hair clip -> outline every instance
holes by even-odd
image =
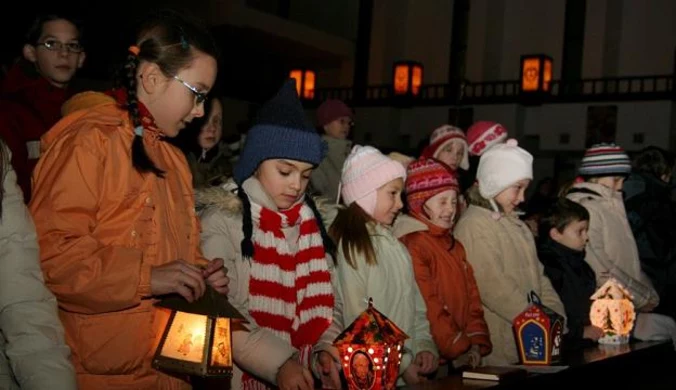
[[[181,34],[180,37],[180,42],[183,49],[185,50],[189,49],[189,44],[185,38],[183,34]]]
[[[144,130],[143,126],[139,125],[141,126],[137,126],[134,130],[135,135],[143,137]]]
[[[138,56],[140,52],[140,48],[138,46],[134,45],[133,45],[128,48],[128,50],[129,52],[136,56]]]

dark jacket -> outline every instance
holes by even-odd
[[[193,186],[196,188],[203,188],[220,185],[226,182],[228,178],[232,177],[232,165],[230,159],[231,156],[228,148],[224,143],[220,143],[204,153],[201,148],[194,149],[186,153],[186,157],[193,177]]]
[[[22,190],[26,204],[31,198],[31,175],[39,156],[40,146],[40,137],[50,129],[61,117],[61,107],[68,97],[67,91],[53,86],[43,77],[36,72],[33,65],[22,61],[12,67],[0,84],[0,135],[12,152],[12,165],[16,173],[18,183]]]
[[[652,175],[641,173],[632,173],[624,185],[624,199],[627,217],[633,233],[637,246],[642,269],[651,281],[660,298],[660,304],[654,311],[672,316],[676,314],[676,245],[676,208],[670,197],[670,186]]]
[[[548,235],[540,240],[538,247],[538,256],[544,267],[545,274],[550,280],[564,305],[566,313],[568,332],[564,337],[563,349],[568,350],[578,349],[591,344],[590,340],[583,339],[584,327],[590,325],[589,315],[591,306],[591,297],[596,289],[596,279],[594,271],[585,261],[585,252],[571,249],[553,240]]]

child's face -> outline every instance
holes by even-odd
[[[404,185],[403,179],[399,178],[391,181],[381,187],[377,191],[376,206],[373,217],[377,222],[386,225],[391,225],[399,212],[403,206],[401,199],[401,195]]]
[[[525,200],[525,192],[531,181],[530,179],[524,179],[515,183],[511,186],[499,193],[495,198],[496,203],[497,203],[507,215],[511,213]]]
[[[201,148],[208,150],[214,147],[220,140],[222,136],[222,109],[220,101],[217,98],[211,104],[211,108],[209,116],[205,123],[202,126],[198,138],[198,142]]]
[[[44,23],[42,29],[42,33],[35,45],[26,45],[24,48],[24,57],[29,61],[35,64],[37,71],[53,85],[60,88],[65,87],[71,80],[77,71],[83,64],[85,58],[85,54],[80,45],[79,40],[79,32],[76,26],[66,20],[58,19]]]
[[[329,137],[340,139],[346,139],[349,135],[352,125],[352,118],[345,116],[337,119],[324,126],[324,130]]]
[[[454,170],[456,170],[461,162],[464,154],[464,146],[461,142],[457,141],[452,141],[447,144],[441,148],[437,154],[436,158],[440,161],[446,164]]]
[[[313,166],[309,163],[292,160],[276,159],[263,161],[254,175],[260,182],[267,195],[271,198],[279,210],[285,210],[289,208],[297,202],[305,192],[309,181]]]
[[[446,190],[428,199],[423,206],[423,208],[430,222],[435,225],[445,229],[452,228],[457,208],[457,194],[455,190]]]
[[[604,176],[606,177],[595,178],[591,181],[600,184],[615,191],[621,191],[623,187],[624,177],[620,176]]]
[[[555,227],[550,230],[550,237],[555,241],[569,248],[579,251],[583,251],[588,241],[588,233],[589,221],[579,220],[570,223],[564,228],[563,232],[559,232]]]
[[[217,70],[216,60],[212,57],[196,50],[192,61],[189,66],[179,71],[176,77],[164,75],[156,64],[145,62],[140,64],[139,87],[139,98],[148,108],[163,134],[168,137],[175,137],[192,119],[204,116],[204,102],[199,102],[196,94],[188,86],[192,87],[202,94],[208,94],[215,81]]]

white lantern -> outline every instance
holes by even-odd
[[[590,298],[594,301],[591,307],[590,314],[590,320],[593,325],[604,330],[604,336],[597,341],[602,344],[624,344],[629,343],[630,333],[634,325],[635,317],[635,312],[631,295],[616,279],[612,278],[604,283]]]

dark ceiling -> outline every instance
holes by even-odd
[[[85,41],[87,56],[85,65],[79,74],[80,78],[92,81],[86,85],[102,89],[107,86],[120,62],[125,58],[127,48],[133,41],[133,31],[143,16],[157,4],[159,0],[118,0],[113,7],[109,2],[104,5],[99,2],[79,0],[68,0],[56,3],[38,2],[16,3],[12,13],[4,12],[4,19],[0,24],[0,30],[4,37],[10,37],[1,52],[2,64],[10,64],[20,53],[24,35],[37,12],[53,12],[73,14],[84,22],[85,30]],[[219,68],[218,93],[233,97],[257,102],[264,101],[272,95],[282,83],[291,68],[304,67],[315,69],[328,69],[340,67],[341,59],[331,53],[252,28],[223,25],[211,29],[222,50]]]

